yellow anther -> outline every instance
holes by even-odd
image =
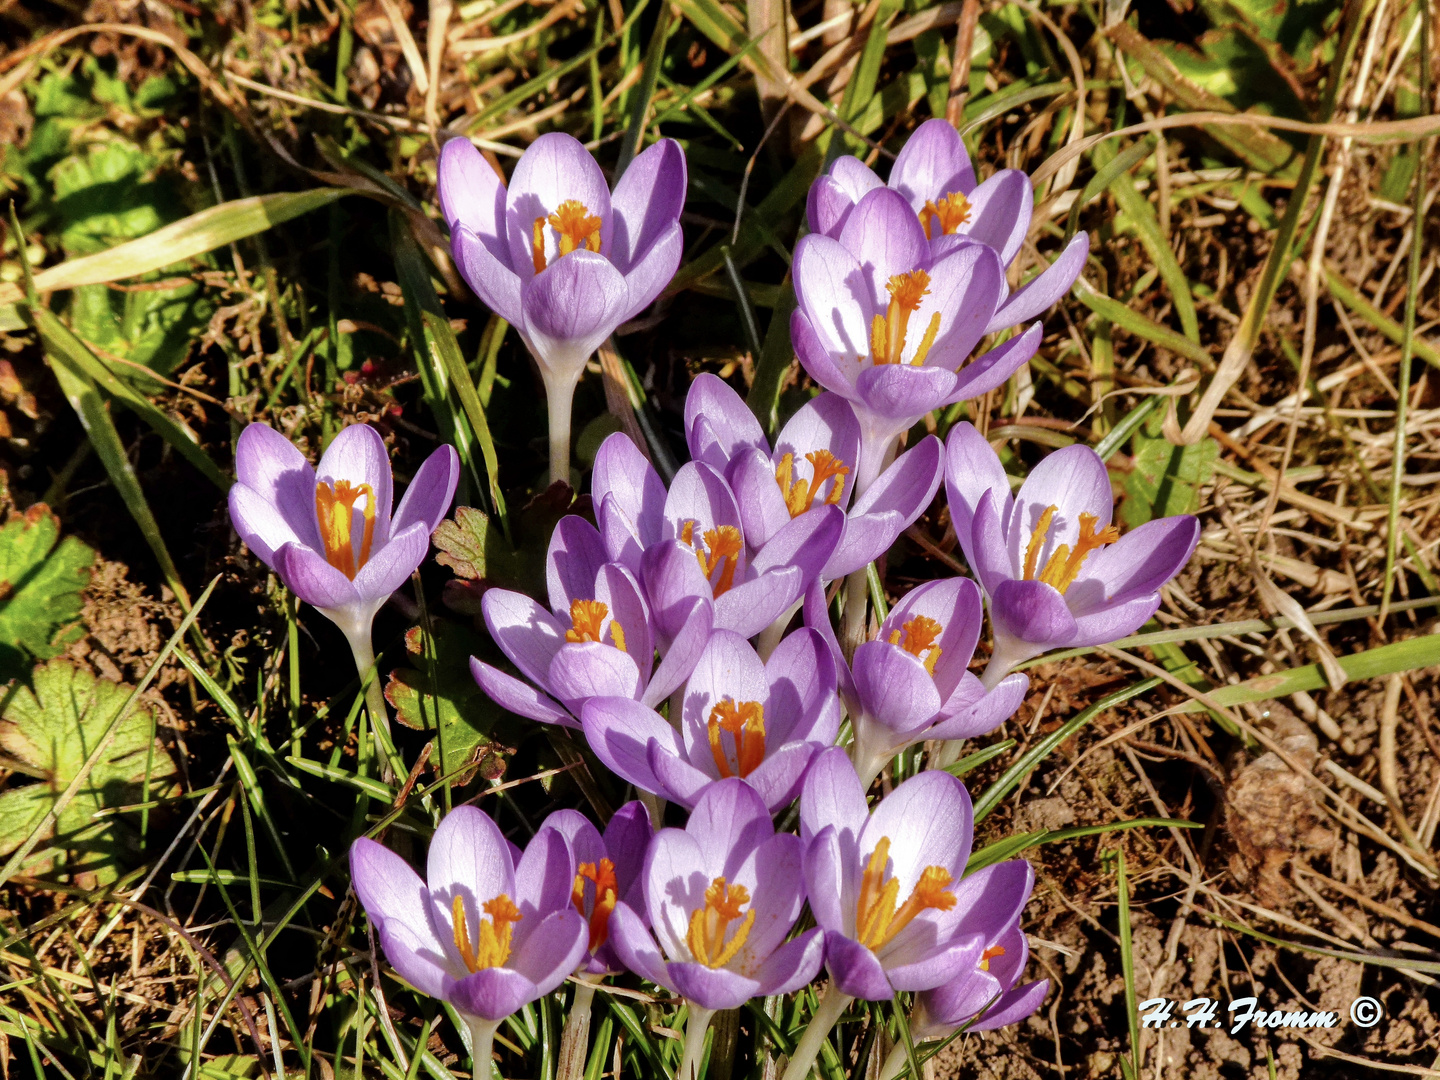
[[[872,318],[870,345],[873,363],[878,364],[900,363],[904,352],[910,316],[920,308],[924,296],[929,295],[930,278],[927,272],[919,269],[892,276],[886,286],[891,298],[884,316],[877,314]],[[940,312],[933,312],[920,346],[909,364],[917,367],[922,364],[940,329]]]
[[[503,966],[508,959],[513,927],[523,916],[507,895],[501,894],[483,904],[482,909],[491,921],[480,921],[478,949],[471,944],[463,896],[457,893],[452,902],[452,914],[454,942],[467,969],[473,973],[484,969]]]
[[[1099,520],[1095,515],[1084,513],[1079,514],[1079,534],[1073,552],[1067,544],[1058,545],[1037,576],[1036,567],[1039,553],[1048,534],[1057,506],[1051,505],[1043,512],[1027,546],[1023,576],[1025,580],[1038,580],[1050,585],[1064,595],[1076,579],[1085,561],[1091,553],[1118,540],[1120,536],[1118,526],[1109,525],[1097,533],[1094,529]]]
[[[917,616],[904,623],[900,630],[891,630],[889,642],[900,647],[923,661],[926,670],[933,676],[935,666],[943,650],[935,643],[943,630],[943,625],[937,621],[925,616]]]
[[[547,223],[558,232],[558,257],[562,257],[583,247],[594,252],[600,251],[602,218],[593,214],[579,200],[565,200],[551,215],[538,217],[534,220],[532,236],[532,260],[537,274],[546,268],[544,227]]]
[[[835,457],[827,450],[822,449],[805,454],[812,467],[812,480],[794,479],[794,454],[786,452],[776,470],[776,479],[790,515],[792,519],[811,509],[822,485],[828,481],[833,481],[824,501],[828,504],[838,504],[843,493],[844,478],[851,471],[843,460]]]
[[[705,905],[691,914],[686,940],[692,955],[696,961],[710,968],[722,967],[736,956],[745,943],[755,918],[754,909],[748,911],[728,942],[724,939],[730,924],[741,917],[741,909],[751,901],[748,892],[742,885],[727,886],[725,877],[716,877],[705,891]]]
[[[743,537],[737,527],[728,525],[704,531],[701,545],[694,544],[695,521],[687,521],[683,526],[680,533],[681,540],[694,548],[698,563],[707,581],[711,579],[719,568],[719,577],[712,584],[712,596],[717,599],[733,586],[739,555],[743,547]]]
[[[732,698],[725,698],[712,708],[707,723],[708,735],[711,752],[721,777],[726,778],[733,776],[746,777],[763,762],[765,754],[765,730],[763,704],[754,701],[737,703]],[[723,743],[722,732],[727,732],[732,736],[735,752],[735,766],[732,767]]]
[[[946,911],[954,907],[957,899],[948,887],[954,881],[948,871],[938,866],[926,867],[904,905],[897,907],[899,880],[887,877],[890,841],[888,837],[882,837],[870,857],[863,875],[856,911],[856,939],[875,952],[886,945],[923,911],[930,909]]]
[[[978,965],[981,970],[989,971],[990,960],[1005,955],[1006,949],[999,945],[988,947],[983,953]]]
[[[928,239],[932,237],[932,218],[939,220],[942,235],[952,235],[963,225],[969,221],[971,214],[971,205],[965,195],[959,192],[952,192],[937,200],[927,202],[919,215],[920,221]]]
[[[317,483],[315,500],[318,526],[327,562],[353,580],[358,571],[368,560],[373,539],[376,511],[375,497],[369,484],[351,485],[347,480],[338,480],[332,486],[322,481]],[[357,560],[352,539],[353,515],[356,503],[363,496],[365,500],[363,515],[364,525],[360,552]]]
[[[587,918],[589,929],[589,950],[593,952],[608,940],[608,921],[617,901],[618,885],[613,863],[607,858],[603,858],[597,863],[583,863],[579,865],[572,891],[572,903],[582,916]],[[588,916],[586,911],[585,896],[587,879],[593,886],[593,902]]]

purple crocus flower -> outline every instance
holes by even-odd
[[[644,804],[633,800],[619,808],[606,825],[603,836],[583,814],[571,809],[556,810],[544,822],[540,831],[555,830],[567,840],[575,859],[576,869],[571,896],[572,905],[585,918],[588,928],[588,952],[582,960],[582,971],[594,977],[618,972],[621,966],[609,940],[609,919],[617,902],[624,900],[634,907],[643,904],[640,889],[640,871],[654,831]]]
[[[775,834],[768,809],[754,789],[735,777],[710,785],[697,801],[684,829],[663,828],[651,843],[642,875],[645,912],[654,936],[639,913],[624,901],[617,903],[609,924],[616,952],[629,970],[684,997],[689,1006],[685,1058],[678,1076],[690,1080],[698,1071],[705,1029],[714,1010],[736,1008],[753,997],[790,993],[812,980],[822,961],[822,934],[817,927],[785,942],[804,905],[801,840],[792,834]]]
[[[683,692],[678,729],[641,704],[627,698],[591,698],[582,713],[584,728],[590,747],[610,770],[644,790],[691,808],[719,780],[737,776],[757,791],[771,813],[791,803],[798,794],[805,769],[816,753],[834,743],[840,722],[834,665],[825,642],[816,631],[803,629],[784,638],[764,664],[754,650],[741,636],[727,630],[715,630]]]
[[[805,588],[820,574],[843,535],[844,512],[828,504],[785,523],[751,554],[739,505],[725,478],[708,464],[692,461],[680,468],[667,491],[654,470],[622,432],[607,437],[597,455],[592,484],[599,527],[610,559],[639,574],[659,638],[673,637],[693,614],[696,603],[712,606],[714,627],[732,630],[747,638],[760,632],[803,596]]]
[[[574,388],[590,355],[619,326],[649,305],[673,276],[681,258],[683,241],[679,220],[687,186],[686,162],[678,142],[663,138],[634,159],[612,193],[601,170],[582,144],[568,134],[553,132],[539,136],[522,155],[507,187],[466,138],[452,138],[442,147],[437,188],[459,270],[486,305],[514,326],[538,363],[545,383],[550,414],[551,482],[569,479],[570,406]]]
[[[967,578],[953,578],[924,583],[911,591],[889,612],[875,639],[859,645],[847,669],[830,625],[823,594],[814,586],[806,596],[806,623],[826,638],[834,659],[856,739],[850,752],[863,788],[867,789],[887,761],[905,747],[929,739],[956,740],[974,737],[995,729],[1019,707],[1028,688],[1028,677],[1015,673],[988,691],[968,668],[981,631],[983,607],[979,588]]]
[[[560,829],[541,830],[521,856],[491,819],[473,807],[458,807],[443,819],[430,844],[425,881],[400,857],[372,840],[360,838],[351,847],[350,858],[353,886],[372,922],[392,968],[419,991],[451,1003],[470,1028],[474,1061],[489,1062],[492,1035],[499,1023],[524,1005],[555,990],[587,954],[589,927],[570,899],[577,866],[569,844]]]
[[[1034,195],[1028,175],[1017,169],[1002,169],[979,184],[962,140],[954,127],[941,118],[922,123],[907,141],[892,167],[888,187],[905,198],[926,234],[937,258],[963,241],[980,242],[995,250],[1006,267],[1011,265],[1030,231]],[[838,239],[855,207],[869,192],[887,186],[857,157],[840,157],[811,187],[806,204],[810,230]],[[1065,294],[1083,267],[1089,251],[1088,235],[1082,231],[1073,238],[1053,264],[1022,288],[1002,300],[986,327],[989,332],[1034,319]]]
[[[937,438],[927,437],[892,463],[851,507],[860,443],[860,427],[850,403],[838,395],[824,392],[801,407],[780,432],[773,453],[757,420],[736,392],[716,376],[704,372],[692,382],[685,405],[685,429],[692,458],[710,466],[727,478],[736,497],[748,544],[761,547],[788,522],[827,504],[848,510],[842,539],[819,576],[823,582],[846,576],[881,556],[923,511],[938,489],[942,473],[942,449]]]
[[[471,673],[486,694],[507,710],[539,721],[580,728],[578,717],[586,700],[599,695],[638,699],[650,707],[664,700],[690,673],[710,633],[708,613],[694,606],[658,668],[652,671],[656,645],[647,608],[635,579],[625,567],[609,562],[597,529],[573,514],[560,520],[552,534],[547,560],[547,580],[551,612],[521,593],[495,588],[482,597],[482,612],[491,636],[528,683],[472,657]]]
[[[1190,514],[1152,520],[1123,535],[1112,523],[1113,497],[1109,476],[1101,457],[1088,447],[1075,445],[1052,452],[1033,469],[1014,496],[999,457],[971,424],[962,422],[954,427],[947,443],[946,485],[952,521],[968,562],[983,587],[989,603],[995,648],[981,681],[992,688],[1017,664],[1051,649],[1101,644],[1129,635],[1146,622],[1159,607],[1159,589],[1187,563],[1200,537],[1199,521]]]
[[[808,234],[796,246],[793,268],[797,305],[790,327],[798,358],[815,381],[850,401],[861,424],[861,448],[855,490],[863,495],[882,468],[897,436],[933,409],[995,389],[1034,354],[1041,337],[1039,323],[961,368],[986,331],[1005,290],[1004,268],[997,252],[979,241],[958,240],[937,256],[907,199],[886,187],[865,194],[849,213],[836,239],[820,233]]]
[[[974,906],[996,902],[986,891],[997,873],[994,866],[961,880],[971,849],[973,815],[969,796],[960,780],[942,771],[927,771],[902,783],[870,811],[858,776],[843,749],[833,748],[817,755],[807,774],[801,796],[801,836],[805,844],[806,889],[816,921],[826,932],[826,964],[838,991],[848,996],[888,1002],[896,990],[930,990],[981,961],[985,935],[968,927]]]

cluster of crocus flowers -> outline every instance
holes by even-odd
[[[483,302],[516,329],[539,366],[546,389],[550,432],[550,480],[569,482],[570,422],[573,391],[591,354],[622,324],[646,308],[671,280],[680,262],[683,238],[678,220],[687,188],[686,158],[676,142],[664,138],[644,151],[630,165],[612,191],[595,159],[571,135],[554,132],[539,136],[524,152],[507,186],[465,137],[452,138],[442,147],[437,188],[458,269]]]

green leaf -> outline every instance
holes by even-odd
[[[498,585],[533,595],[545,594],[545,563],[548,540],[559,518],[574,512],[590,518],[589,496],[576,500],[568,485],[559,481],[530,499],[512,519],[512,533],[515,547],[511,547],[486,513],[473,507],[457,507],[453,519],[442,522],[431,538],[439,551],[435,561],[452,569],[460,580],[448,582],[443,599],[454,610],[478,615],[478,593],[470,583]]]
[[[14,684],[0,716],[0,750],[43,782],[8,788],[0,797],[0,855],[17,850],[80,771],[130,697],[131,687],[99,679],[66,661],[56,659],[34,670],[30,686]],[[104,810],[170,795],[177,789],[175,763],[154,737],[155,713],[139,702],[117,726],[111,744],[58,817],[50,837],[52,859],[65,852],[67,871],[92,873],[99,882],[114,880],[126,852],[136,846],[133,833],[118,816],[96,817]],[[31,863],[30,872],[42,869]]]
[[[1198,505],[1199,490],[1211,477],[1220,446],[1213,438],[1207,437],[1193,446],[1175,446],[1161,435],[1162,418],[1152,415],[1143,427],[1136,431],[1132,445],[1134,449],[1134,469],[1125,478],[1126,497],[1121,506],[1121,519],[1127,526],[1133,528],[1155,518],[1193,512]]]
[[[48,660],[58,655],[83,632],[78,622],[83,603],[82,593],[87,583],[95,552],[73,536],[59,542],[60,522],[46,506],[37,503],[23,514],[13,516],[0,530],[0,679],[8,680],[26,674],[34,660]]]
[[[434,620],[433,636],[414,626],[404,637],[410,666],[397,668],[390,676],[384,694],[395,711],[398,722],[412,729],[437,732],[440,774],[450,775],[472,763],[489,779],[497,779],[504,773],[506,748],[491,742],[492,729],[504,713],[481,691],[469,673],[468,657],[483,650],[485,643],[478,634],[447,620]],[[468,772],[455,780],[463,786],[472,774]]]
[[[185,361],[196,338],[204,331],[215,308],[196,281],[182,280],[172,288],[144,288],[120,291],[101,284],[79,286],[74,290],[69,307],[70,326],[80,338],[96,348],[168,375]],[[145,379],[147,391],[160,389]]]

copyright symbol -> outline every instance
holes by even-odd
[[[1362,996],[1352,1000],[1349,1012],[1352,1022],[1360,1027],[1367,1028],[1374,1027],[1384,1015],[1382,1006],[1374,997]]]

